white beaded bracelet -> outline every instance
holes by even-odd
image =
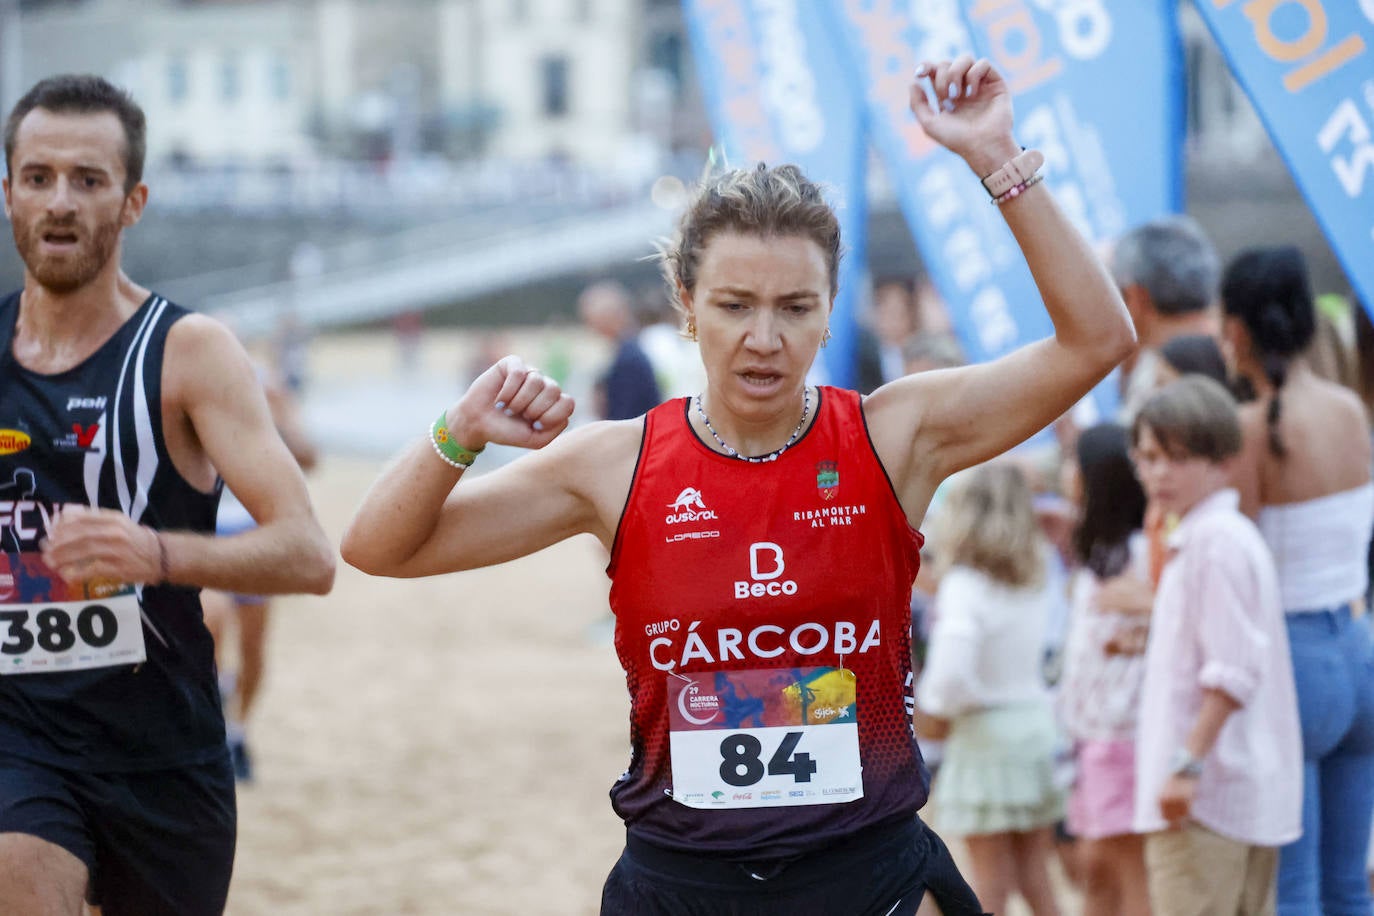
[[[447,464],[456,469],[464,471],[470,468],[472,464],[465,464],[454,460],[444,453],[437,442],[431,434],[430,441],[433,449],[436,455]]]

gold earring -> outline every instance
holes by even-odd
[[[821,343],[821,347],[825,347],[832,338],[831,332],[827,324],[825,329]]]
[[[687,338],[695,342],[698,338],[697,328],[694,315],[689,314],[687,320],[685,331]]]

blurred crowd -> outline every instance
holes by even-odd
[[[1374,328],[1362,306],[1341,295],[1313,295],[1303,256],[1294,248],[1251,249],[1223,265],[1201,227],[1184,216],[1140,226],[1116,242],[1109,263],[1136,326],[1141,348],[1114,376],[1119,412],[1103,422],[1086,403],[1064,415],[1048,445],[1033,444],[950,479],[937,494],[927,517],[924,562],[912,599],[918,735],[934,776],[931,815],[941,833],[964,840],[975,888],[988,911],[1001,912],[1017,894],[1037,916],[1061,912],[1053,870],[1061,869],[1088,913],[1369,913],[1371,817],[1374,813],[1374,670],[1367,605],[1374,523],[1370,420],[1374,413]],[[637,416],[664,398],[696,394],[704,383],[698,356],[661,292],[598,282],[579,297],[580,320],[608,345],[591,413],[611,419]],[[923,279],[878,277],[858,336],[857,387],[865,393],[908,373],[959,366],[965,359],[939,296]]]
[[[1142,225],[1117,242],[1110,264],[1137,328],[1141,349],[1119,372],[1119,415],[1085,428],[1066,415],[1052,448],[1014,453],[950,479],[927,517],[928,551],[912,604],[919,732],[934,773],[934,823],[968,845],[973,882],[986,909],[997,913],[1018,893],[1037,916],[1061,912],[1051,873],[1056,857],[1090,913],[1368,913],[1374,776],[1374,672],[1367,605],[1374,515],[1369,420],[1374,408],[1374,328],[1363,308],[1340,295],[1313,296],[1303,256],[1294,248],[1250,249],[1223,265],[1199,226],[1184,217]],[[929,346],[914,335],[902,344],[907,354]],[[881,308],[873,331],[885,340]]]

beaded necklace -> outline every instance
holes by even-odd
[[[803,408],[800,421],[788,440],[779,448],[765,455],[759,456],[746,456],[741,454],[721,438],[712,425],[702,406],[700,393],[694,399],[697,412],[709,432],[729,457],[753,463],[761,463],[774,461],[797,441],[805,425],[809,410],[809,388],[803,387]]]

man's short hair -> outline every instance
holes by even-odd
[[[898,287],[909,295],[914,295],[917,288],[916,278],[910,274],[894,274],[879,276],[873,280],[872,287],[875,292],[885,287],[892,286]]]
[[[1172,316],[1204,310],[1215,299],[1220,275],[1220,263],[1214,247],[1200,226],[1188,216],[1172,216],[1148,222],[1133,229],[1120,238],[1114,247],[1112,261],[1114,278],[1121,289],[1137,284],[1145,289],[1158,312]]]
[[[1138,445],[1143,427],[1148,427],[1161,448],[1173,458],[1200,457],[1218,464],[1241,450],[1242,436],[1236,403],[1230,393],[1218,382],[1201,375],[1186,375],[1160,389],[1149,398],[1137,414],[1132,425],[1132,445]]]
[[[4,131],[4,149],[7,172],[13,175],[13,157],[19,126],[27,115],[37,108],[59,114],[89,114],[109,112],[119,118],[125,137],[124,161],[126,194],[142,181],[146,152],[146,119],[142,110],[129,94],[101,77],[87,74],[64,74],[43,79],[35,85],[18,101],[6,120]]]

